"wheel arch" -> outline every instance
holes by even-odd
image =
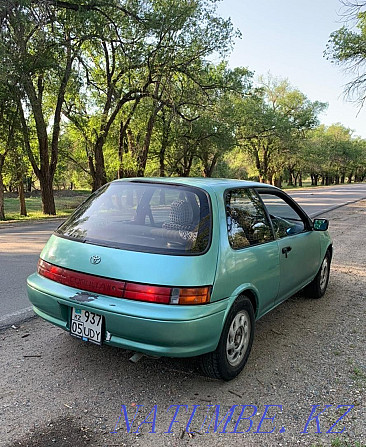
[[[333,253],[333,245],[331,242],[327,248],[326,252],[330,251],[329,252],[330,254],[330,258],[332,261]]]
[[[253,307],[255,319],[257,319],[259,305],[258,292],[254,286],[250,284],[244,284],[239,287],[234,291],[229,300],[229,303],[226,309],[225,316],[224,315],[222,329],[224,325],[231,308],[237,300],[241,297],[245,297],[249,299]]]

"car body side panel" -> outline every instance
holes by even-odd
[[[313,279],[319,269],[320,263],[320,246],[319,233],[314,231],[309,231],[282,238],[278,240],[280,251],[280,260],[281,278],[279,295],[277,301],[280,302],[291,296]],[[285,254],[281,250],[290,248],[289,252]]]
[[[328,231],[318,231],[320,243],[320,260],[322,261],[328,249],[333,245],[331,237]],[[331,247],[331,251],[332,253],[332,249]]]
[[[220,296],[229,296],[231,305],[234,302],[238,295],[246,290],[250,290],[258,297],[258,307],[256,311],[256,318],[258,318],[269,310],[273,306],[278,293],[280,277],[279,252],[277,240],[260,245],[248,247],[240,250],[234,250],[230,245],[228,237],[226,218],[223,196],[224,191],[221,191],[217,198],[219,211],[220,239],[220,248],[213,294]]]

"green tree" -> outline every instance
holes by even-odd
[[[305,139],[307,130],[315,127],[318,123],[317,115],[326,105],[317,101],[312,102],[300,91],[292,87],[287,80],[280,80],[270,77],[260,79],[259,88],[255,89],[252,94],[242,102],[238,111],[242,117],[242,121],[240,129],[240,144],[251,156],[260,181],[273,183],[275,178],[280,176],[286,168],[293,174],[294,169],[299,160],[301,141]]]
[[[5,220],[4,199],[4,184],[3,175],[5,163],[7,157],[13,159],[16,152],[17,139],[19,135],[19,118],[17,104],[13,101],[6,83],[0,84],[0,220]]]
[[[366,1],[345,1],[344,3],[348,8],[346,13],[346,17],[350,23],[331,33],[325,52],[325,55],[331,62],[345,67],[346,71],[354,74],[353,79],[346,85],[345,92],[350,98],[356,100],[362,107],[366,99],[366,73],[365,69],[366,55],[366,12],[364,9],[366,5]]]
[[[120,165],[126,149],[133,148],[138,176],[144,175],[155,125],[159,114],[165,108],[173,109],[178,115],[183,114],[172,93],[176,84],[186,79],[195,84],[196,90],[204,88],[200,83],[202,61],[216,52],[223,53],[229,49],[232,43],[233,31],[230,20],[223,20],[215,14],[215,0],[183,1],[173,0],[167,1],[150,0],[141,4],[136,2],[136,15],[119,19],[118,26],[104,27],[103,34],[83,45],[80,60],[80,69],[77,81],[82,95],[70,97],[64,111],[66,115],[83,136],[87,144],[89,164],[93,180],[93,190],[107,181],[103,149],[114,123],[119,122],[120,135],[118,142]],[[133,138],[131,131],[134,125],[131,121],[133,116],[141,112],[146,115],[145,125],[142,131],[142,139]]]
[[[3,58],[4,67],[0,81],[6,80],[12,84],[18,101],[26,149],[34,171],[40,182],[42,197],[43,212],[47,214],[56,214],[52,186],[58,162],[62,109],[72,75],[79,71],[79,64],[83,62],[82,55],[83,45],[87,42],[95,43],[101,35],[109,29],[117,29],[117,23],[122,20],[139,20],[128,9],[123,2],[111,0],[85,0],[85,2],[61,2],[54,0],[10,0],[1,4],[0,19],[1,31],[0,52]],[[30,143],[32,136],[34,122],[38,146],[36,152]],[[113,100],[113,91],[109,96],[109,101]],[[99,135],[97,139],[103,139],[103,135]],[[130,3],[135,9],[135,3]]]
[[[338,123],[330,126],[321,125],[309,133],[309,137],[305,143],[304,156],[304,169],[310,174],[313,185],[317,185],[320,178],[323,184],[328,185],[334,183],[343,183],[347,180],[350,184],[353,178],[357,181],[362,181],[365,168],[365,140],[358,138],[353,138],[351,130]]]
[[[1,38],[0,51],[3,57],[4,67],[2,74],[2,82],[9,82],[12,86],[13,97],[17,99],[27,152],[34,171],[40,182],[42,194],[43,213],[48,214],[56,214],[52,186],[58,156],[58,142],[60,133],[61,109],[67,85],[71,72],[72,63],[75,57],[78,46],[76,41],[73,37],[73,24],[69,13],[61,12],[46,1],[35,2],[26,0],[18,1],[8,1],[1,11]],[[34,118],[38,146],[36,154],[29,143],[31,130],[30,124]],[[48,125],[52,125],[51,136],[49,137]],[[51,107],[50,95],[55,106]],[[33,114],[30,120],[29,110]]]

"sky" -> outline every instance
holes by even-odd
[[[346,74],[340,66],[331,63],[323,55],[330,33],[343,26],[342,7],[340,0],[222,0],[218,5],[218,13],[224,18],[230,17],[235,27],[241,31],[242,38],[236,40],[234,49],[229,58],[230,67],[243,66],[254,72],[255,78],[270,72],[273,77],[287,78],[293,87],[297,88],[311,100],[316,100],[328,103],[328,109],[319,115],[320,122],[326,125],[340,123],[354,131],[353,135],[366,138],[366,106],[360,110],[358,105],[346,100],[344,93],[344,85],[352,79],[351,74]]]

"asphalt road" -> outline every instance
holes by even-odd
[[[308,188],[299,190],[287,191],[303,208],[312,217],[319,216],[329,211],[350,203],[366,198],[366,183],[360,184],[342,185],[320,188]]]
[[[62,220],[57,219],[33,223],[1,224],[0,229],[0,328],[15,324],[34,315],[26,295],[26,278],[36,270],[39,254],[54,229],[59,225]],[[291,196],[301,205],[310,216],[318,216],[343,205],[366,198],[366,183],[362,184],[342,185],[323,188],[309,188],[301,190],[288,191]]]
[[[0,328],[8,325],[15,324],[20,321],[34,315],[27,297],[26,288],[26,278],[36,270],[39,255],[53,230],[62,222],[61,218],[34,223],[1,224],[0,229]]]

